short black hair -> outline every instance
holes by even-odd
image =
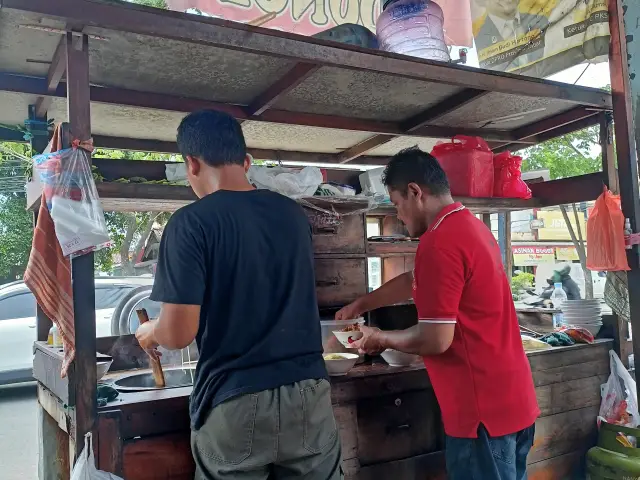
[[[409,183],[415,183],[428,189],[432,195],[442,195],[450,193],[450,187],[446,174],[435,157],[428,153],[421,150],[417,146],[402,150],[391,158],[382,175],[382,180],[384,184],[388,189],[397,191],[406,196]]]
[[[177,133],[177,142],[178,148],[183,158],[190,156],[199,158],[207,164],[214,167],[226,165],[243,165],[246,157],[246,144],[241,127],[237,120],[227,113],[213,110],[201,110],[187,115],[180,123]]]

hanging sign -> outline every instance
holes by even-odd
[[[470,0],[474,35],[480,67],[495,70],[520,73],[540,78],[545,77],[586,61],[596,63],[608,60],[610,33],[607,0]]]
[[[512,246],[513,260],[513,264],[516,266],[528,266],[537,265],[543,263],[555,263],[554,247],[537,246],[531,245],[529,246]]]
[[[276,13],[276,18],[266,23],[263,27],[309,36],[313,35],[333,27],[347,23],[362,25],[374,32],[377,19],[380,14],[383,1],[379,0],[166,0],[167,6],[172,10],[197,14],[245,23],[271,12]],[[473,43],[469,0],[435,0],[444,11],[444,30],[446,43],[450,45],[471,47]],[[426,0],[416,0],[416,2],[423,2]]]

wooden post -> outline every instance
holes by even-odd
[[[84,435],[93,429],[96,416],[96,335],[95,312],[94,255],[91,253],[72,259],[72,281],[76,354],[70,384],[75,402],[75,431],[72,437],[75,443],[74,451],[76,459],[84,447]],[[91,137],[90,106],[89,62],[88,36],[83,34],[81,42],[75,42],[72,34],[68,32],[66,36],[67,66],[67,86],[68,118],[70,126],[70,140],[88,141]]]
[[[613,115],[608,112],[600,114],[600,144],[602,151],[602,167],[606,185],[613,194],[619,194],[619,184],[618,173],[615,160],[613,141]]]
[[[636,0],[610,0],[609,10],[611,37],[610,65],[616,141],[620,191],[622,207],[625,217],[629,218],[632,230],[637,233],[640,226],[640,204],[638,182],[637,149],[634,124],[634,113],[636,118],[635,125],[640,125],[639,110],[633,111],[634,100],[640,99],[640,46],[637,41],[627,41],[640,38],[640,27],[638,20],[640,16],[640,7]],[[633,351],[636,358],[640,360],[640,261],[637,246],[628,252],[628,259],[631,270],[627,273],[628,282],[631,326],[634,331],[633,340]],[[634,72],[633,81],[630,76],[630,69]]]
[[[489,213],[483,213],[482,216],[482,220],[489,230],[492,231],[491,216],[491,214]]]

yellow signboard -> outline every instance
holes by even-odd
[[[537,219],[543,220],[544,226],[538,229],[538,240],[545,241],[570,241],[571,239],[568,228],[561,211],[555,210],[551,211],[537,211]],[[579,227],[582,234],[583,239],[586,239],[586,221],[583,212],[578,212]],[[576,221],[573,211],[569,211],[569,218],[572,226],[577,236]]]
[[[530,245],[530,246],[512,246],[513,260],[513,264],[516,266],[531,266],[543,263],[554,263],[555,261],[554,248],[552,247]]]
[[[556,257],[557,261],[562,262],[566,261],[569,262],[580,260],[576,248],[573,246],[564,246],[562,247],[556,247]]]

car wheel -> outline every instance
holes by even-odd
[[[159,316],[161,304],[149,299],[150,291],[142,291],[131,298],[124,306],[119,320],[120,330],[123,335],[135,333],[139,325],[139,320],[135,310],[145,308],[151,320]]]
[[[111,321],[111,331],[114,336],[126,335],[131,334],[128,323],[124,324],[121,320],[123,316],[128,319],[131,312],[131,306],[132,308],[131,300],[136,297],[140,296],[142,294],[148,297],[153,287],[144,285],[146,286],[140,286],[132,289],[123,297],[114,310]],[[125,317],[125,310],[129,310]]]

